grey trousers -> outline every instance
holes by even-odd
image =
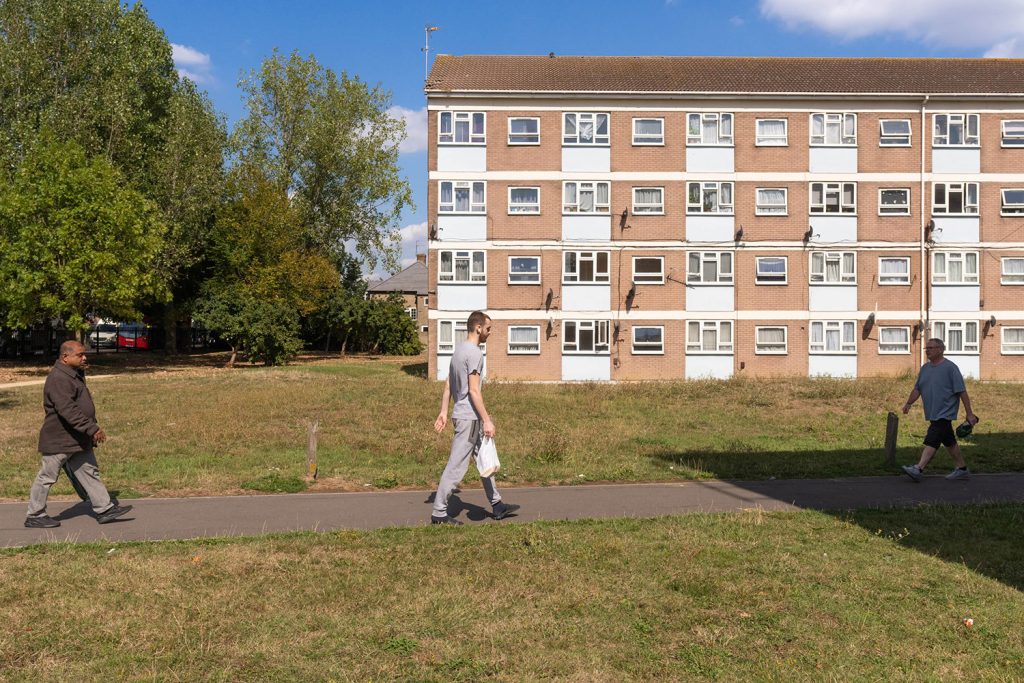
[[[32,485],[27,517],[38,517],[45,516],[49,489],[57,480],[62,467],[65,462],[86,491],[93,510],[97,515],[113,507],[108,491],[100,479],[98,465],[93,450],[88,450],[70,454],[43,455],[41,468]]]
[[[448,500],[456,486],[461,482],[467,471],[471,457],[475,457],[481,443],[483,434],[481,420],[453,419],[455,432],[449,460],[442,474],[433,505],[433,516],[446,517]],[[485,493],[492,506],[502,500],[495,485],[493,476],[481,479]]]

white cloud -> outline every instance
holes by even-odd
[[[760,10],[765,17],[781,21],[792,29],[807,28],[816,29],[844,39],[853,39],[882,34],[895,35],[939,46],[967,49],[991,48],[990,52],[1001,51],[990,56],[1004,56],[1003,52],[1022,51],[1017,41],[1024,33],[1024,9],[1020,0],[974,0],[967,6],[960,0],[760,0]]]
[[[407,136],[400,146],[400,153],[412,153],[425,151],[427,147],[427,112],[426,107],[419,110],[413,110],[398,106],[393,106],[387,111],[391,117],[405,120]]]
[[[736,16],[732,16],[729,20],[730,24],[735,27],[740,27],[744,25],[746,21],[742,17]]]
[[[984,54],[984,57],[999,58],[1017,58],[1024,57],[1024,45],[1019,38],[1014,37],[995,45]]]
[[[188,78],[199,84],[207,84],[213,82],[212,61],[209,55],[191,47],[179,44],[172,43],[172,57],[180,77]]]

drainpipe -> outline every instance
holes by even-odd
[[[925,213],[926,209],[925,175],[926,167],[926,108],[930,95],[925,95],[921,103],[921,125],[920,130],[921,146],[920,169],[920,199],[921,213],[920,222],[921,226],[920,241],[920,303],[919,320],[924,326],[920,332],[920,363],[924,364],[925,358],[924,347],[926,339],[926,331],[929,327],[927,295],[928,287],[927,277],[926,228],[927,222]]]

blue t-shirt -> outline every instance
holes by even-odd
[[[948,359],[944,359],[937,366],[927,362],[921,367],[915,388],[921,395],[924,405],[925,417],[930,421],[945,419],[956,421],[960,400],[960,394],[966,390],[965,384],[961,373],[957,365]]]

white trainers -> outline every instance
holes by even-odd
[[[949,474],[945,476],[945,479],[951,481],[964,479],[965,480],[969,478],[970,474],[969,470],[966,468],[962,469],[956,468]]]
[[[903,471],[915,482],[921,482],[923,478],[923,473],[921,469],[916,465],[911,465],[909,466],[902,466]]]

